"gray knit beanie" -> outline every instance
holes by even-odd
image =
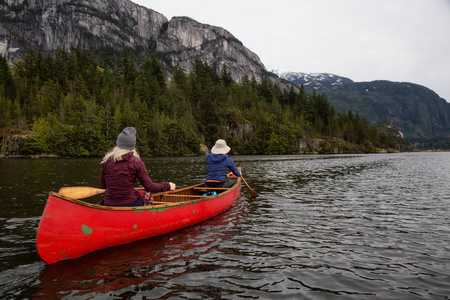
[[[135,149],[136,141],[136,129],[133,127],[127,127],[122,130],[122,132],[118,135],[117,139],[116,144],[119,148],[126,149]]]

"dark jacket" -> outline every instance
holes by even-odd
[[[121,161],[114,162],[111,158],[103,164],[100,179],[100,186],[106,189],[104,199],[105,205],[125,205],[133,202],[138,198],[139,194],[134,185],[137,178],[146,191],[155,192],[160,192],[170,190],[170,185],[168,182],[162,183],[154,183],[149,177],[148,172],[143,162],[138,158],[134,156],[132,152],[130,152],[123,156]]]
[[[222,182],[225,182],[228,169],[230,169],[232,173],[238,177],[242,176],[239,171],[235,165],[233,161],[228,155],[220,154],[213,154],[211,153],[206,156],[207,170],[206,181],[210,180]]]

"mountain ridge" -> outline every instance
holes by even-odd
[[[110,52],[120,53],[124,47],[142,60],[146,53],[158,53],[166,69],[166,76],[169,78],[174,68],[178,66],[187,73],[193,70],[193,62],[197,59],[205,60],[219,72],[226,65],[233,79],[238,83],[246,76],[250,78],[254,76],[259,83],[265,76],[282,88],[287,86],[278,77],[268,72],[258,55],[247,48],[225,28],[200,23],[190,17],[174,17],[169,20],[163,15],[153,10],[134,3],[128,0],[111,1],[107,0],[98,0],[93,2],[66,0],[36,0],[28,2],[27,0],[2,0],[0,4],[0,54],[10,60],[23,58],[27,48],[40,49],[45,53],[57,53],[58,47],[69,52],[71,48],[84,45],[97,51],[106,49]]]
[[[287,71],[282,71],[277,69],[273,69],[270,71],[277,75],[281,78],[289,81],[299,86],[303,84],[306,87],[318,89],[326,87],[327,88],[332,88],[340,85],[355,82],[349,78],[329,73],[310,73]]]
[[[349,78],[327,73],[275,72],[280,77],[298,84],[302,84],[306,90],[324,93],[337,112],[346,112],[350,110],[357,112],[373,124],[385,121],[389,122],[400,128],[407,140],[418,145],[430,147],[432,142],[435,145],[442,145],[445,149],[450,147],[450,104],[429,88],[421,85],[408,82],[394,82],[386,80],[379,80],[364,82],[355,82]]]

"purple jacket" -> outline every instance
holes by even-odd
[[[103,164],[100,179],[100,186],[106,189],[104,200],[105,204],[110,205],[125,205],[133,202],[137,199],[139,194],[134,185],[137,178],[146,191],[155,192],[160,192],[170,190],[170,185],[168,182],[162,183],[154,183],[149,177],[148,172],[142,160],[134,156],[132,152],[130,152],[122,157],[122,161],[113,162],[111,158]]]
[[[213,154],[211,153],[206,156],[207,170],[206,181],[210,180],[222,182],[226,181],[226,176],[229,168],[235,176],[240,177],[241,175],[239,171],[235,165],[233,161],[228,155],[220,154]]]

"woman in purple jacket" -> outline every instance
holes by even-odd
[[[147,192],[161,192],[175,189],[176,185],[172,182],[156,183],[152,182],[149,176],[146,168],[135,148],[136,142],[136,129],[133,127],[126,127],[119,135],[116,141],[117,146],[105,155],[102,161],[102,167],[100,179],[100,186],[106,190],[103,201],[105,206],[143,206],[144,202],[134,185],[137,178]]]
[[[229,169],[236,177],[240,177],[241,174],[235,165],[233,161],[227,154],[231,149],[226,143],[226,141],[220,138],[211,149],[211,153],[206,156],[207,169],[207,173],[206,177],[205,186],[210,187],[223,187],[228,188],[232,186],[236,182],[236,178],[227,178],[226,176]]]

